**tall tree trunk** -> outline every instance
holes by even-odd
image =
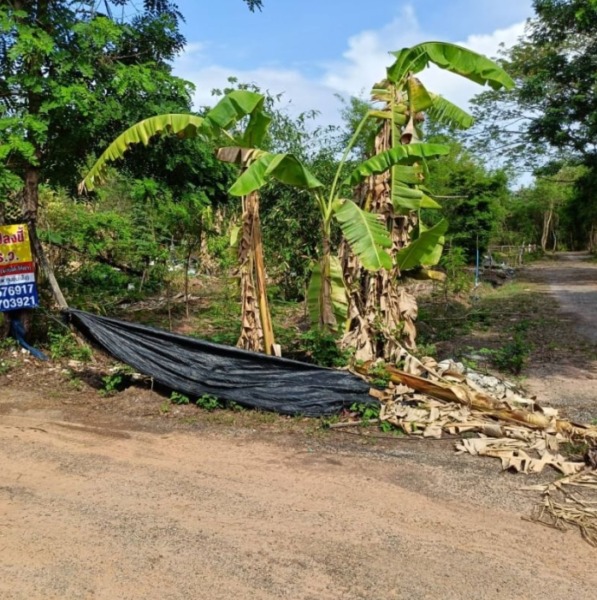
[[[24,186],[22,198],[23,215],[28,227],[34,261],[39,266],[48,280],[57,303],[62,310],[68,306],[54,275],[53,269],[48,261],[40,241],[37,235],[37,222],[39,202],[40,164],[43,155],[40,147],[35,140],[36,133],[31,131],[27,134],[31,141],[36,147],[35,152],[36,164],[29,163],[25,165],[24,176]],[[49,0],[38,0],[35,4],[35,20],[48,30],[51,26],[48,19],[48,12]],[[36,91],[30,91],[27,95],[27,108],[30,115],[36,116],[40,114],[42,106],[42,97]],[[43,59],[39,56],[32,56],[28,59],[27,66],[28,70],[33,78],[42,78],[42,67]],[[22,10],[25,3],[21,0],[17,0],[14,5],[16,10]]]
[[[592,253],[593,253],[597,252],[597,226],[594,222],[594,224],[592,224],[591,229],[589,235],[589,240],[588,251]]]
[[[25,172],[23,193],[22,198],[22,210],[24,218],[28,228],[33,257],[35,263],[49,282],[54,298],[60,309],[67,309],[68,305],[57,281],[52,267],[48,260],[42,245],[37,234],[37,221],[39,202],[39,168],[32,165],[28,165]]]
[[[541,247],[543,252],[547,252],[547,246],[549,239],[549,235],[551,228],[551,224],[553,215],[553,211],[551,207],[543,213],[543,224],[541,240]]]

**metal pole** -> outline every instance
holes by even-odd
[[[479,284],[480,261],[479,242],[478,233],[477,235],[476,244],[476,258],[475,279],[475,289]]]

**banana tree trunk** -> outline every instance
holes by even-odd
[[[266,274],[264,261],[262,235],[259,212],[259,195],[256,192],[249,197],[253,204],[253,234],[252,238],[253,242],[254,266],[255,279],[261,324],[263,332],[263,339],[264,349],[266,354],[274,354],[274,346],[275,342],[274,337],[272,320],[268,302],[267,293]]]
[[[331,254],[330,223],[325,223],[323,228],[322,245],[322,253],[320,261],[321,279],[321,285],[319,301],[320,306],[319,315],[319,325],[320,329],[327,332],[336,330],[337,326],[337,321],[333,312],[332,297],[331,268]]]
[[[275,343],[272,322],[268,304],[266,289],[266,276],[263,255],[262,237],[259,214],[259,194],[255,192],[243,199],[243,217],[242,234],[239,244],[239,260],[240,268],[242,312],[241,319],[241,332],[237,345],[242,348],[257,352],[263,351],[267,354],[273,354]]]
[[[403,354],[403,345],[411,349],[415,346],[416,329],[414,323],[418,311],[415,297],[406,290],[400,279],[400,272],[398,268],[370,273],[363,268],[346,243],[342,244],[341,253],[344,278],[349,293],[348,330],[342,340],[343,347],[355,348],[355,358],[366,361],[378,358],[393,362],[397,361]],[[392,257],[410,241],[410,233],[417,223],[416,214],[402,215],[395,214],[391,199],[391,185],[390,172],[370,177],[360,189],[360,206],[365,209],[383,216],[390,232],[393,244],[391,252]],[[390,122],[386,122],[375,139],[375,153],[378,154],[390,148],[392,143]]]

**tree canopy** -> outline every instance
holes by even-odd
[[[528,22],[525,36],[511,48],[503,52],[503,63],[518,85],[512,90],[491,91],[478,95],[474,101],[481,131],[477,128],[478,147],[493,154],[505,156],[513,163],[520,165],[525,160],[532,168],[557,156],[560,160],[563,154],[585,163],[592,163],[597,155],[597,25],[597,0],[534,0],[535,17]]]
[[[5,191],[25,187],[26,203],[35,212],[35,190],[39,181],[44,180],[73,189],[88,156],[98,153],[118,132],[147,115],[190,111],[192,85],[172,74],[171,60],[184,49],[185,40],[178,28],[182,17],[175,3],[164,0],[144,0],[142,11],[136,11],[129,17],[123,18],[123,10],[132,0],[60,0],[15,0],[0,4],[0,176],[0,187]],[[261,9],[261,0],[243,0],[251,10]]]

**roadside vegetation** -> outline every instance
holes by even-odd
[[[212,105],[198,109],[191,104],[191,84],[172,75],[171,62],[184,47],[177,8],[169,2],[148,3],[132,20],[123,20],[89,2],[36,3],[29,11],[16,2],[0,8],[0,34],[5,42],[0,51],[0,190],[4,199],[1,218],[6,223],[26,221],[53,270],[62,293],[72,307],[133,320],[222,343],[336,367],[372,361],[396,365],[404,348],[416,356],[450,357],[520,377],[535,352],[559,351],[565,342],[557,339],[537,342],[544,331],[557,331],[557,323],[538,321],[534,294],[512,280],[507,270],[556,250],[595,248],[597,212],[591,190],[595,178],[594,127],[589,96],[573,95],[570,88],[589,89],[594,74],[582,66],[597,55],[591,33],[597,10],[582,2],[535,1],[536,13],[525,38],[494,61],[452,44],[431,42],[397,50],[389,57],[385,79],[372,83],[369,97],[344,99],[341,126],[323,125],[316,109],[296,116],[283,98],[231,77],[226,89],[213,90]],[[46,348],[53,359],[92,360],[92,351],[57,322],[54,308],[61,303],[55,289],[42,280],[42,307],[29,324],[30,339]],[[431,64],[481,85],[472,115],[424,87],[425,71]],[[525,115],[511,142],[497,143],[505,135],[499,124]],[[117,392],[129,378],[123,373],[106,380],[105,393]],[[551,67],[554,61],[565,66],[566,87]],[[521,187],[521,176],[529,167],[534,177]],[[566,40],[575,38],[575,54],[568,54]],[[250,9],[261,8],[261,2],[246,2]]]

